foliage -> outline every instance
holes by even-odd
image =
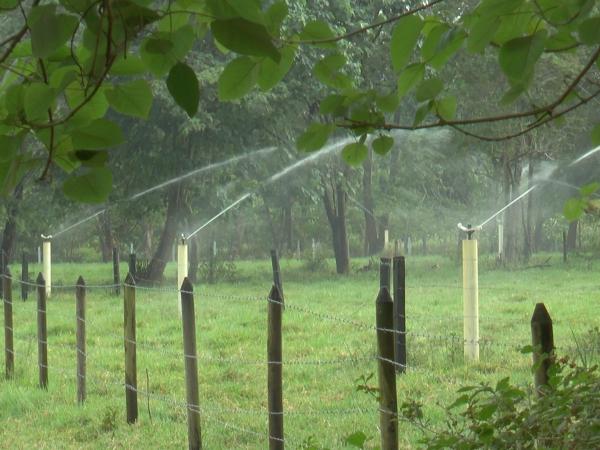
[[[148,117],[157,90],[151,80],[165,81],[168,92],[193,121],[199,113],[210,109],[213,101],[238,101],[258,87],[262,92],[273,90],[273,97],[296,82],[306,87],[308,79],[282,81],[289,71],[309,69],[320,86],[322,120],[314,122],[298,140],[298,147],[309,152],[321,148],[338,127],[350,130],[357,138],[341,152],[348,163],[358,165],[366,156],[366,136],[381,132],[379,139],[369,141],[376,153],[384,154],[391,149],[389,130],[450,126],[469,135],[495,140],[518,136],[558,119],[590,101],[600,93],[593,81],[600,44],[597,32],[597,0],[484,0],[456,8],[440,0],[424,3],[410,2],[408,11],[390,1],[381,1],[381,9],[369,25],[364,22],[370,7],[362,2],[331,5],[325,0],[311,7],[283,1],[187,0],[88,0],[52,2],[37,0],[30,2],[6,1],[0,7],[3,35],[0,39],[0,138],[4,148],[0,163],[0,188],[8,194],[25,174],[33,170],[46,180],[53,165],[67,173],[63,193],[73,200],[96,203],[107,200],[113,181],[106,171],[108,149],[119,146],[124,139],[113,113],[140,118]],[[484,60],[493,81],[505,80],[488,116],[470,113],[469,100],[476,96],[469,88],[469,77],[478,62]],[[546,85],[536,77],[541,70],[563,70],[555,85]],[[508,124],[500,135],[465,127],[498,123]],[[202,99],[203,89],[217,83],[217,98]],[[377,80],[368,66],[360,67],[369,57],[376,58]],[[406,122],[388,123],[391,114]],[[366,42],[364,52],[354,38]]]
[[[443,426],[431,427],[425,419],[421,404],[413,401],[401,405],[404,418],[419,426],[427,436],[422,443],[429,449],[517,448],[521,449],[552,448],[587,449],[598,447],[599,441],[600,422],[598,418],[598,406],[600,398],[600,377],[597,366],[587,367],[578,366],[567,358],[562,358],[551,369],[550,386],[543,396],[535,396],[532,392],[511,384],[509,378],[503,378],[493,386],[487,383],[459,388],[459,395],[451,405],[446,408],[447,419]]]

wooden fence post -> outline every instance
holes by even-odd
[[[4,275],[6,274],[6,270],[8,266],[5,262],[5,253],[3,249],[0,249],[0,275]],[[4,299],[5,298],[4,291],[4,283],[0,283],[0,299]]]
[[[277,287],[279,291],[281,297],[282,309],[285,310],[285,305],[284,298],[282,281],[280,265],[278,254],[276,249],[272,249],[270,253],[271,253],[271,257],[273,276],[273,282]]]
[[[37,300],[37,328],[38,350],[39,380],[40,388],[47,389],[48,381],[48,367],[47,344],[47,311],[46,307],[47,293],[47,288],[45,280],[41,272],[38,274],[37,281],[37,291],[38,295]]]
[[[118,296],[120,295],[120,258],[119,251],[117,247],[113,247],[113,277],[115,288],[115,295]]]
[[[535,387],[538,395],[543,395],[544,387],[548,385],[548,370],[554,362],[554,350],[553,327],[552,320],[544,304],[542,303],[537,303],[534,310],[531,320],[532,344],[533,350],[534,378]]]
[[[21,297],[23,301],[27,300],[28,296],[29,287],[28,285],[29,281],[28,266],[28,256],[24,251],[22,254],[22,260],[21,279],[22,283],[21,284]]]
[[[406,336],[405,295],[405,258],[401,256],[393,258],[393,282],[394,322],[394,328],[396,331],[396,335],[394,339],[395,343],[395,360],[397,364],[396,369],[399,372],[405,372],[407,361]]]
[[[198,382],[198,371],[196,342],[195,309],[194,304],[193,287],[187,276],[185,277],[181,286],[181,304],[184,354],[186,389],[186,396],[188,423],[188,442],[190,450],[198,450],[202,448]]]
[[[125,280],[124,291],[124,337],[125,359],[125,393],[126,401],[127,423],[131,424],[136,422],[138,415],[137,388],[136,351],[136,329],[135,306],[135,282],[131,273],[128,274]]]
[[[2,274],[2,289],[4,293],[3,299],[4,309],[5,350],[5,365],[6,369],[5,373],[7,379],[12,379],[14,376],[14,354],[13,331],[12,299],[12,281],[10,271],[7,266],[5,270]]]
[[[79,404],[85,403],[86,395],[86,345],[85,302],[86,292],[84,279],[80,276],[77,281],[76,290],[76,322],[77,360],[77,400]]]
[[[390,274],[391,270],[390,263],[390,258],[384,257],[380,259],[380,288],[386,287],[384,288],[390,289]]]
[[[380,416],[381,444],[381,450],[398,450],[398,424],[396,378],[394,363],[393,302],[387,287],[381,287],[376,302],[376,314],[378,361],[379,401]]]
[[[567,261],[568,248],[567,247],[567,232],[565,231],[562,232],[563,244],[563,263],[566,263]]]
[[[283,364],[282,357],[282,297],[277,286],[273,285],[268,300],[268,339],[267,343],[268,395],[269,425],[269,450],[284,450],[284,430],[282,376],[282,368]]]

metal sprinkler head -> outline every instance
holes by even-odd
[[[48,235],[40,234],[41,238],[45,241],[47,241],[51,240],[53,236],[52,235]]]
[[[458,229],[462,231],[467,233],[467,240],[471,240],[473,235],[475,231],[480,231],[482,227],[480,226],[474,227],[470,224],[469,224],[465,227],[462,223],[458,223]]]
[[[181,237],[181,242],[180,240],[181,245],[185,245],[186,243],[186,239],[184,234],[182,232]]]

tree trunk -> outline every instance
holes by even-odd
[[[268,205],[267,200],[263,194],[263,206],[265,214],[266,219],[272,236],[272,242],[273,248],[280,250],[280,242],[275,225],[272,213]]]
[[[4,255],[4,260],[5,264],[10,264],[12,260],[15,248],[17,228],[17,218],[20,208],[20,204],[23,197],[23,193],[25,181],[25,176],[17,185],[14,190],[6,208],[7,212],[7,216],[4,227],[2,237],[2,244],[0,248],[1,255]]]
[[[372,190],[372,173],[373,157],[371,149],[363,165],[363,176],[362,180],[365,224],[365,233],[364,250],[365,256],[370,256],[376,254],[379,250],[379,237],[377,231],[377,225],[374,214],[375,205]]]
[[[534,198],[535,193],[531,192],[527,198],[527,205],[526,212],[523,216],[524,218],[523,222],[524,228],[524,239],[523,256],[525,261],[528,262],[533,253],[533,237],[532,226]],[[530,189],[533,185],[534,167],[534,161],[532,155],[529,159],[528,176],[528,186]]]
[[[105,263],[112,261],[112,252],[114,245],[114,239],[112,231],[112,225],[111,221],[110,212],[107,210],[99,216],[98,221],[100,249],[101,250],[102,260]]]
[[[283,214],[284,218],[283,223],[283,237],[285,247],[288,252],[292,253],[294,249],[293,241],[292,212],[292,202],[290,201],[283,209]]]
[[[345,219],[346,203],[345,192],[341,183],[339,183],[333,188],[329,189],[324,185],[324,191],[322,196],[326,213],[332,234],[332,240],[336,265],[336,270],[338,274],[349,274],[349,252]]]
[[[504,258],[505,262],[512,263],[516,261],[518,257],[518,231],[520,223],[519,216],[521,209],[518,205],[513,205],[505,211],[504,230]],[[517,196],[521,178],[521,162],[519,158],[512,163],[505,154],[504,169],[504,191],[506,203],[510,202],[513,198]]]
[[[577,219],[576,221],[570,222],[567,234],[567,249],[568,251],[572,251],[576,250],[577,238],[579,221]]]
[[[167,194],[167,209],[165,223],[159,241],[157,249],[152,258],[145,274],[142,275],[147,281],[156,282],[162,278],[166,264],[170,259],[173,244],[176,238],[177,228],[180,218],[183,201],[183,188],[181,184],[176,184],[168,189]]]

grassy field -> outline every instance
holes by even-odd
[[[103,288],[90,288],[87,293],[88,399],[83,407],[76,404],[75,304],[73,288],[54,288],[48,307],[49,391],[38,389],[35,296],[21,303],[18,284],[14,287],[15,381],[0,381],[0,422],[3,448],[75,449],[79,448],[178,449],[187,447],[187,434],[181,328],[174,291],[137,289],[138,388],[151,394],[139,397],[140,421],[131,427],[125,423],[122,326],[123,316],[122,298]],[[560,353],[596,358],[597,333],[588,332],[600,324],[600,261],[580,258],[563,265],[559,256],[553,256],[548,267],[500,271],[484,259],[480,266],[481,362],[465,365],[462,354],[462,309],[460,268],[446,258],[414,257],[407,260],[407,294],[408,362],[411,368],[397,379],[399,403],[413,398],[424,402],[429,419],[439,422],[445,416],[442,406],[451,403],[459,386],[508,377],[521,384],[530,385],[530,356],[521,354],[516,348],[530,343],[530,317],[536,302],[544,302],[554,319],[556,344]],[[356,389],[359,379],[376,371],[374,324],[378,271],[355,272],[349,277],[336,277],[330,268],[311,273],[303,268],[303,261],[281,260],[287,308],[284,314],[284,401],[287,448],[302,448],[307,441],[318,442],[318,448],[344,448],[343,438],[359,429],[371,437],[368,448],[378,445],[378,414],[375,399]],[[206,449],[267,449],[266,380],[266,301],[271,284],[270,261],[238,262],[236,282],[196,286],[195,293],[203,442]],[[52,271],[55,285],[73,285],[80,274],[89,286],[111,283],[112,266],[97,264],[57,264]],[[401,448],[417,448],[420,433],[409,424],[400,423]],[[165,286],[175,287],[175,266],[169,264]],[[366,260],[354,260],[355,269],[366,264]],[[13,266],[12,273],[19,277],[21,268]],[[32,274],[41,268],[32,266]]]

